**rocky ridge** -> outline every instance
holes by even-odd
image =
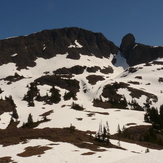
[[[145,45],[138,43],[135,42],[135,38],[133,34],[129,33],[130,34],[125,35],[122,40],[120,47],[120,50],[122,54],[127,61],[127,63],[131,66],[138,65],[136,64],[146,63],[151,61],[160,57],[161,59],[163,56],[163,47],[159,46],[151,46]]]
[[[19,37],[0,40],[0,65],[6,64],[10,62],[15,63],[19,69],[25,68],[28,66],[32,67],[36,65],[35,60],[40,57],[46,59],[54,57],[57,54],[63,54],[68,53],[67,58],[77,59],[81,58],[79,54],[87,55],[89,56],[94,55],[100,58],[104,57],[108,57],[112,54],[116,54],[118,50],[118,47],[114,45],[114,43],[105,38],[103,34],[99,33],[94,33],[90,31],[75,27],[67,28],[50,30],[46,30],[26,36],[21,36]]]

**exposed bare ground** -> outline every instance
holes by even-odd
[[[15,162],[10,158],[12,157],[7,156],[5,157],[1,157],[0,159],[0,163],[17,163]]]
[[[105,79],[101,76],[97,75],[90,75],[86,77],[89,83],[93,85],[94,85],[99,81],[101,81]]]
[[[44,151],[51,149],[52,149],[52,148],[44,146],[35,146],[33,147],[29,147],[25,148],[25,151],[21,153],[17,154],[18,156],[25,157],[29,157],[35,155],[39,155],[44,154]]]
[[[95,132],[87,131],[87,132],[76,130],[78,129],[72,130],[71,131],[71,127],[69,128],[52,128],[36,129],[20,128],[16,128],[15,124],[12,124],[12,126],[9,126],[7,129],[3,130],[1,128],[0,133],[0,144],[2,144],[4,146],[12,145],[17,144],[21,142],[26,142],[27,139],[39,139],[37,138],[46,139],[55,142],[65,142],[73,144],[78,147],[81,148],[85,148],[89,149],[93,151],[99,151],[99,146],[104,146],[109,148],[110,147],[115,148],[117,147],[111,144],[103,144],[101,145],[100,143],[96,142],[93,136],[91,136],[91,134],[95,134]],[[91,142],[89,143],[84,143],[86,142]]]
[[[108,144],[95,141],[94,137],[91,135],[96,133],[95,132],[87,131],[87,132],[76,130],[78,129],[71,130],[71,128],[54,128],[34,129],[20,128],[16,128],[16,123],[11,124],[8,128],[4,130],[0,129],[0,143],[4,146],[13,145],[22,142],[26,143],[27,140],[32,139],[39,139],[37,138],[46,139],[55,142],[65,142],[70,143],[80,148],[85,148],[90,150],[92,151],[88,153],[84,153],[81,155],[91,155],[95,153],[97,151],[101,151],[103,150],[98,147],[115,148],[120,148],[110,143]],[[131,127],[130,132],[133,137],[132,139],[129,139],[121,137],[120,140],[123,141],[141,145],[142,146],[155,149],[163,149],[163,146],[162,146],[155,144],[149,143],[151,142],[138,141],[138,135],[142,134],[150,127],[148,126],[138,126],[136,127]],[[33,155],[40,155],[44,153],[47,150],[51,149],[51,147],[41,146],[36,146],[32,147],[27,147],[24,152],[18,154],[18,156],[25,157],[29,157]],[[5,163],[10,162],[14,163],[9,156],[5,156],[7,157],[0,158],[0,163]],[[111,136],[112,139],[119,139],[117,135],[117,134]]]
[[[109,113],[107,112],[99,112],[89,111],[85,111],[89,113],[87,115],[90,117],[95,115],[96,114],[109,115]]]

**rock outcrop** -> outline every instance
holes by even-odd
[[[0,40],[0,65],[5,64],[12,62],[16,63],[18,69],[26,68],[28,66],[35,66],[35,62],[36,58],[41,57],[46,59],[54,56],[57,54],[63,54],[68,53],[68,58],[75,59],[80,59],[80,54],[87,55],[94,55],[101,58],[104,57],[109,57],[111,53],[116,54],[118,50],[118,47],[114,45],[114,43],[105,38],[103,34],[99,33],[94,33],[90,31],[75,27],[67,28],[50,30],[46,30],[26,36],[21,36],[19,37]]]
[[[123,37],[120,47],[120,50],[122,54],[126,59],[128,64],[131,66],[143,63],[146,63],[151,61],[160,57],[163,57],[163,47],[160,46],[156,47],[145,45],[138,43],[135,42],[135,38],[132,34],[128,34]]]

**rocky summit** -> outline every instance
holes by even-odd
[[[6,64],[10,62],[16,63],[17,67],[20,69],[25,68],[28,66],[32,67],[35,66],[35,62],[36,58],[41,57],[45,59],[54,57],[57,54],[65,54],[67,51],[68,55],[67,58],[77,59],[81,58],[79,54],[88,55],[90,56],[93,55],[100,58],[105,57],[109,57],[111,53],[116,54],[118,50],[118,47],[114,45],[114,43],[105,38],[103,34],[99,33],[94,33],[90,31],[75,27],[67,28],[50,30],[46,30],[26,36],[21,36],[19,37],[0,40],[0,65]]]
[[[151,61],[160,57],[163,57],[163,47],[159,46],[151,46],[145,45],[138,43],[135,42],[135,38],[133,34],[129,33],[130,34],[125,35],[122,40],[120,47],[120,50],[123,55],[126,59],[128,64],[131,66],[143,63],[146,63]]]

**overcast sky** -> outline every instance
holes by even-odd
[[[46,29],[51,29],[69,27],[78,27],[93,31],[94,32],[99,32],[104,33],[105,37],[119,46],[121,42],[122,37],[128,33],[132,33],[135,37],[137,42],[149,45],[163,45],[163,0],[97,0],[0,0],[0,39],[2,39],[15,36],[26,35]]]

